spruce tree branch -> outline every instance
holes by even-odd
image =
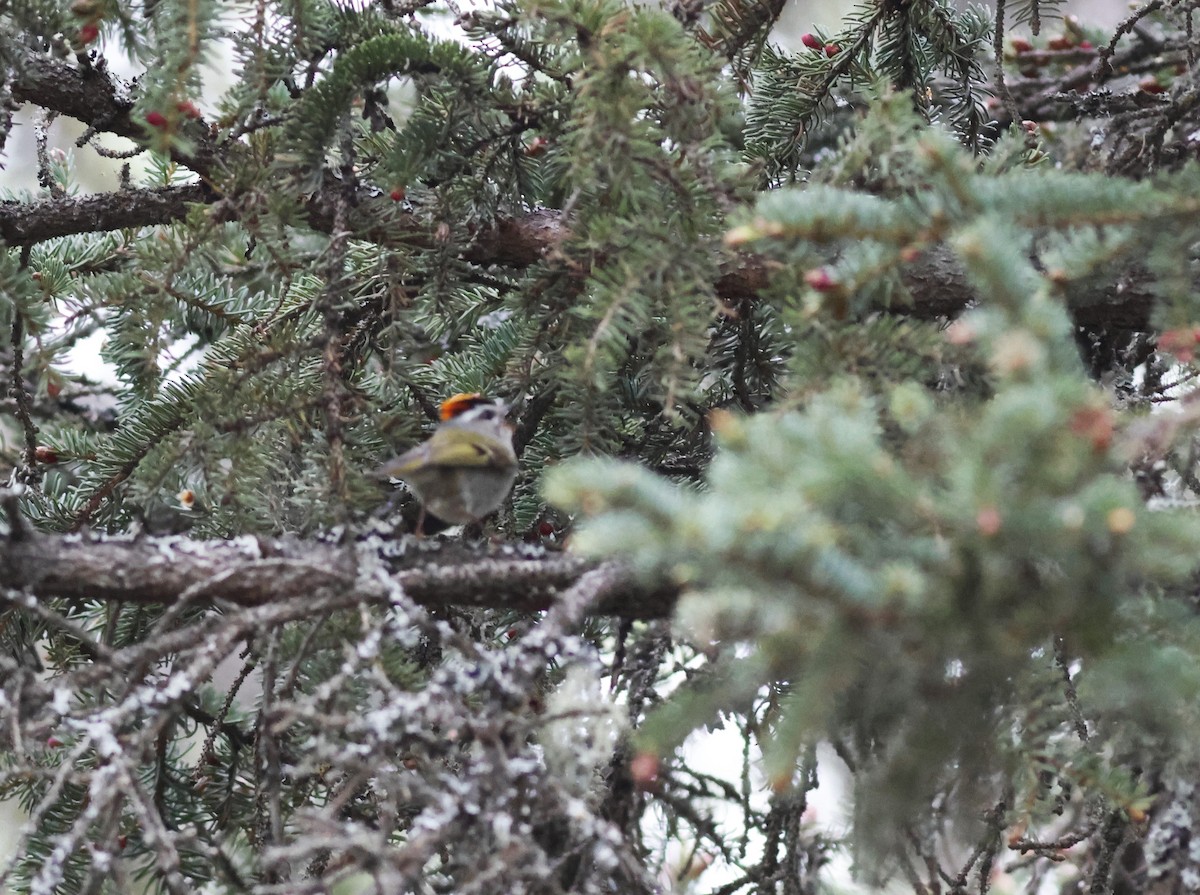
[[[915,300],[912,307],[892,309],[923,318],[953,316],[983,297],[976,294],[952,251],[934,244],[903,270],[904,284]],[[466,255],[467,260],[525,266],[536,263],[557,247],[569,234],[559,212],[543,209],[519,219],[501,220],[492,230],[479,233]],[[1134,271],[1109,284],[1101,292],[1089,287],[1082,301],[1073,301],[1073,295],[1066,295],[1079,324],[1138,330],[1147,328],[1155,299],[1145,275]],[[778,263],[757,255],[745,253],[723,259],[716,287],[717,296],[730,305],[754,299],[770,284]]]
[[[48,239],[75,234],[170,223],[185,217],[189,203],[221,204],[214,212],[220,220],[236,217],[236,197],[221,197],[203,183],[155,190],[129,190],[94,196],[28,203],[0,202],[0,239],[10,246],[27,246]],[[133,105],[100,63],[87,69],[30,52],[16,69],[12,88],[14,98],[77,118],[93,128],[143,142],[146,132],[131,117]],[[481,265],[528,267],[545,259],[569,234],[561,211],[542,209],[522,216],[497,220],[493,226],[475,233],[463,259]],[[948,252],[933,250],[905,269],[906,283],[916,302],[904,311],[923,318],[956,314],[976,298],[964,275]],[[349,226],[355,236],[389,244],[420,245],[431,240],[425,226],[415,216],[396,213],[394,202],[365,188],[355,189]],[[1154,297],[1131,275],[1075,310],[1078,323],[1133,329],[1146,329]],[[715,291],[728,304],[751,299],[770,284],[772,269],[769,261],[749,254],[725,259]],[[189,122],[187,136],[197,149],[176,159],[202,176],[225,163],[223,155],[237,144],[216,145],[201,122]],[[338,201],[346,202],[345,188],[331,178],[328,186],[308,199],[305,209],[310,227],[332,233]],[[1062,93],[1061,82],[1028,99],[1018,99],[1022,115],[1037,121],[1039,107]]]
[[[1163,5],[1163,0],[1149,0],[1151,1],[1133,10],[1130,15],[1117,26],[1108,45],[1099,50],[1096,71],[1099,76],[1111,74],[1114,68],[1111,60],[1121,39],[1135,30],[1141,21],[1147,16],[1159,10]]]
[[[492,229],[479,232],[463,258],[476,263],[526,267],[540,262],[570,236],[562,213],[543,208],[519,218],[500,219]],[[935,244],[904,268],[904,284],[915,300],[911,307],[892,309],[925,319],[955,315],[979,299],[960,264],[949,249]],[[1077,322],[1086,326],[1106,326],[1121,329],[1146,330],[1155,299],[1146,276],[1133,271],[1097,292],[1089,288],[1085,304],[1073,302],[1067,295]],[[758,255],[743,253],[726,257],[721,264],[715,293],[728,305],[753,300],[770,285],[778,263]]]
[[[137,141],[145,137],[144,131],[135,125],[131,117],[134,102],[121,96],[121,91],[101,61],[89,68],[79,68],[57,59],[29,52],[14,67],[11,87],[13,99],[67,115],[98,129]]]
[[[781,15],[786,4],[783,0],[725,0],[714,5],[711,14],[712,23],[709,29],[698,28],[698,39],[706,46],[720,53],[732,61],[748,47],[753,45],[757,54],[770,31]],[[684,12],[693,17],[700,8],[699,4],[678,3],[674,7],[676,16],[687,22],[679,13]]]
[[[1004,67],[1004,47],[1006,36],[1004,25],[1006,6],[1006,0],[996,0],[995,7],[995,24],[993,28],[996,87],[1004,107],[1009,113],[1014,124],[1021,122],[1020,113],[1011,91],[1006,82]],[[1027,147],[1032,150],[1036,144],[1036,139],[1031,133],[1027,133],[1025,138]]]
[[[12,355],[12,381],[10,392],[16,402],[17,416],[23,432],[25,447],[22,458],[22,467],[19,473],[20,478],[26,482],[38,480],[36,456],[37,442],[37,428],[32,419],[31,410],[32,404],[24,379],[24,318],[19,307],[14,309],[11,331]]]
[[[170,223],[184,217],[191,203],[214,203],[218,197],[202,183],[151,190],[122,191],[94,196],[28,203],[0,202],[0,239],[14,247],[72,234]],[[569,234],[561,212],[543,208],[518,218],[501,218],[491,228],[479,231],[462,257],[469,262],[522,268],[537,264],[556,249]],[[895,309],[922,318],[953,316],[978,298],[950,251],[934,246],[905,268],[904,281],[914,300],[912,307]],[[1145,278],[1133,272],[1098,293],[1088,293],[1087,304],[1074,308],[1078,323],[1136,330],[1147,328],[1154,298]],[[387,198],[364,196],[357,203],[349,225],[356,235],[382,242],[412,244],[426,235],[423,226],[413,216],[393,217],[383,211],[394,204]],[[770,285],[774,264],[761,256],[742,254],[724,259],[716,286],[717,296],[730,305],[753,299]],[[321,232],[333,230],[332,199],[318,193],[307,204],[309,224]],[[381,215],[371,213],[375,204],[381,207]]]
[[[339,545],[293,539],[252,539],[200,542],[177,536],[122,539],[93,536],[67,536],[29,532],[24,539],[0,541],[0,581],[39,600],[62,598],[172,605],[185,597],[191,606],[220,602],[243,606],[310,600],[314,613],[324,610],[313,593],[353,594],[364,604],[389,602],[389,591],[358,571],[361,563],[396,556],[396,542],[379,540]],[[516,547],[476,548],[445,542],[414,540],[405,544],[407,568],[388,565],[390,575],[417,604],[540,611],[554,605],[560,593],[578,585],[587,573],[603,568],[604,575],[591,578],[589,613],[647,619],[669,616],[677,595],[673,588],[641,585],[623,566],[605,565],[574,556],[532,550],[521,556]]]
[[[92,492],[83,506],[74,516],[71,528],[72,532],[78,532],[90,523],[94,514],[119,485],[131,476],[140,463],[154,446],[154,442],[147,442],[114,473]],[[176,425],[181,420],[177,416]]]
[[[90,232],[98,232],[170,223],[182,219],[191,203],[212,203],[216,196],[206,185],[197,183],[182,186],[153,189],[126,190],[81,197],[71,197],[28,203],[12,201],[0,202],[0,239],[9,246],[28,246],[48,239]]]
[[[146,142],[147,130],[132,118],[134,104],[120,84],[109,74],[102,56],[93,65],[77,67],[42,54],[26,52],[14,67],[11,94],[16,101],[30,103],[50,111],[68,115],[89,126],[84,141],[96,132],[106,132],[129,139],[141,145]],[[190,120],[183,126],[181,135],[192,148],[188,153],[178,149],[171,151],[172,158],[203,177],[208,176],[219,160],[219,150],[209,135],[208,127],[201,120]]]

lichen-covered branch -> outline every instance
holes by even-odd
[[[361,570],[383,563],[393,581],[415,602],[426,606],[450,605],[540,611],[552,605],[559,594],[599,566],[580,557],[521,546],[479,547],[407,537],[397,541],[369,538],[343,545],[295,539],[240,538],[235,540],[198,542],[183,536],[116,538],[93,535],[56,535],[28,532],[22,537],[0,542],[0,582],[42,600],[60,598],[137,603],[256,606],[281,601],[309,599],[317,589],[353,592],[362,604],[387,603],[389,592]],[[672,590],[644,587],[620,567],[607,567],[592,611],[635,618],[660,618],[669,614],[675,600]]]

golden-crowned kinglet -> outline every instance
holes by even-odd
[[[512,488],[517,472],[517,460],[513,445],[513,429],[506,420],[507,406],[502,402],[474,394],[458,394],[444,401],[440,408],[441,423],[430,438],[379,468],[378,474],[404,480],[422,503],[422,521],[426,510],[443,521],[454,524],[474,522],[498,509]]]

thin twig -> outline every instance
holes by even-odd
[[[1089,740],[1089,735],[1086,720],[1079,705],[1077,691],[1072,677],[1067,659],[1064,639],[1060,636],[1056,636],[1054,643],[1054,652],[1055,662],[1063,676],[1065,693],[1069,710],[1075,730],[1081,741],[1086,744]]]
[[[36,464],[36,452],[38,441],[38,430],[32,418],[32,403],[24,382],[23,370],[24,364],[24,318],[20,307],[14,307],[11,331],[12,355],[12,367],[10,393],[16,401],[17,416],[21,426],[24,438],[24,449],[22,459],[22,467],[18,475],[23,482],[34,482],[40,477]]]

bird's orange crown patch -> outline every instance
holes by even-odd
[[[440,420],[446,421],[456,418],[466,411],[482,404],[490,403],[490,400],[479,393],[459,393],[448,398],[440,404]]]

